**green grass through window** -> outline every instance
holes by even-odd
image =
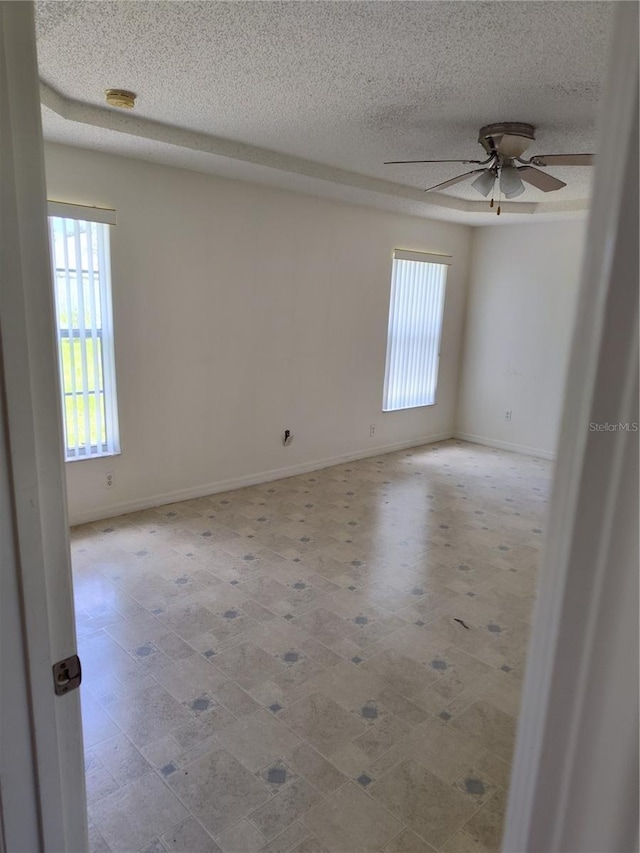
[[[89,337],[85,342],[86,363],[82,355],[83,341],[78,338],[62,338],[60,344],[60,353],[62,361],[63,388],[67,447],[72,451],[77,444],[81,447],[87,447],[86,427],[88,418],[89,440],[90,445],[103,444],[106,440],[104,396],[101,343],[100,338],[95,341]],[[98,436],[98,411],[101,417],[101,428]],[[83,387],[87,392],[87,400],[82,392]]]

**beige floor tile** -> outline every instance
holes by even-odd
[[[256,687],[265,681],[283,672],[286,666],[283,662],[252,643],[241,643],[215,657],[215,666],[245,689],[249,690]]]
[[[331,667],[341,662],[343,658],[334,651],[325,646],[314,638],[309,637],[300,644],[300,650],[306,655],[320,664],[325,667]]]
[[[384,849],[386,853],[435,853],[435,849],[409,830],[403,829]]]
[[[460,793],[413,760],[407,760],[391,770],[369,788],[370,794],[383,806],[405,823],[422,838],[435,847],[441,846],[475,811],[476,807]]]
[[[424,689],[426,684],[435,681],[437,677],[430,668],[403,654],[394,649],[386,648],[361,664],[362,668],[380,677],[382,684],[382,688],[387,688],[404,696],[410,698]]]
[[[332,612],[321,607],[298,616],[294,623],[296,627],[307,633],[326,646],[331,647],[355,631],[355,626],[349,623],[344,619]]]
[[[221,849],[196,820],[191,817],[163,835],[161,840],[169,853],[222,853]]]
[[[172,773],[197,759],[208,755],[222,748],[214,736],[199,741],[187,749],[183,749],[169,762],[169,766],[164,766],[160,767],[160,771],[165,779]]]
[[[194,761],[168,777],[168,783],[191,812],[212,835],[216,836],[267,800],[270,795],[265,785],[225,750],[222,749]]]
[[[403,740],[411,731],[410,727],[397,717],[390,714],[385,714],[373,721],[365,733],[355,739],[353,743],[367,755],[370,760],[375,760],[380,757],[395,744]],[[376,713],[375,705],[365,707],[360,711],[364,714]]]
[[[122,672],[135,671],[136,663],[116,641],[104,632],[101,631],[86,638],[78,638],[78,652],[81,657],[83,668],[83,681],[88,684],[109,674],[117,676]]]
[[[193,648],[172,632],[164,632],[161,636],[156,638],[154,642],[158,649],[173,661],[180,661],[193,655]]]
[[[298,848],[306,842],[314,840],[314,838],[309,830],[302,821],[296,821],[281,833],[261,848],[261,853],[289,853]]]
[[[247,641],[274,655],[280,655],[290,650],[298,650],[299,646],[310,638],[306,633],[298,629],[293,623],[278,617],[271,620],[257,624],[247,632]]]
[[[180,703],[187,702],[196,698],[204,691],[209,691],[218,684],[224,683],[224,676],[218,672],[192,650],[191,656],[179,662],[174,662],[165,656],[153,655],[147,665],[153,680],[147,687],[154,683],[160,684],[174,699]],[[193,672],[191,668],[191,661],[197,657],[211,671],[204,674]]]
[[[495,672],[491,667],[477,658],[455,647],[446,647],[439,655],[433,657],[430,662],[430,666],[438,673],[438,679],[435,686],[440,694],[451,699],[467,688],[472,690],[486,683],[487,678]]]
[[[162,622],[179,636],[188,642],[192,638],[209,630],[217,624],[216,615],[211,611],[192,601],[178,601],[169,605],[157,616]]]
[[[294,822],[300,818],[314,805],[321,799],[321,794],[302,779],[298,779],[275,796],[265,804],[249,815],[249,819],[260,831],[269,840],[278,835]]]
[[[217,837],[217,843],[224,853],[258,853],[263,847],[265,843],[265,838],[254,826],[245,819],[232,826]]]
[[[474,703],[453,720],[451,726],[471,736],[480,742],[489,750],[505,760],[510,761],[514,745],[516,729],[516,719],[510,715],[505,713],[487,702],[480,701]]]
[[[341,773],[350,778],[356,778],[365,771],[371,761],[370,757],[359,747],[354,743],[348,744],[333,752],[330,757],[331,762]]]
[[[315,680],[325,672],[325,668],[315,661],[304,656],[298,651],[292,650],[284,653],[283,658],[287,666],[284,672],[272,679],[272,683],[281,691],[283,697],[293,700],[315,690]],[[291,662],[295,658],[295,662]]]
[[[372,603],[376,603],[384,609],[392,613],[400,612],[406,608],[411,606],[415,603],[414,599],[410,594],[398,589],[376,577],[374,582],[366,585],[366,594],[368,598]]]
[[[87,803],[90,805],[96,802],[100,799],[118,790],[119,785],[105,767],[97,765],[86,772],[86,781]]]
[[[446,782],[454,782],[484,751],[483,745],[474,739],[465,735],[438,719],[432,717],[419,726],[415,727],[406,739],[401,742],[406,755],[423,764],[426,768]]]
[[[187,810],[156,775],[150,774],[120,789],[114,793],[100,800],[89,808],[89,814],[98,831],[114,853],[129,853],[133,850],[137,850],[157,836],[175,825],[181,820],[187,817]]]
[[[130,650],[145,643],[150,643],[154,642],[164,635],[169,633],[164,625],[156,618],[151,616],[142,609],[134,618],[123,619],[105,628],[106,633],[120,645],[124,650]]]
[[[424,722],[428,718],[428,714],[423,708],[392,690],[385,688],[377,695],[376,700],[382,710],[390,712],[412,727]]]
[[[188,722],[192,718],[188,711],[159,686],[145,688],[109,706],[109,714],[135,745],[139,747],[165,734],[172,732]]]
[[[486,847],[476,841],[464,831],[459,831],[442,847],[442,853],[489,853]]]
[[[214,698],[232,714],[236,717],[240,717],[252,714],[261,707],[248,694],[232,681],[227,681],[218,687],[213,693]]]
[[[320,692],[350,711],[358,711],[379,693],[383,685],[382,679],[370,672],[366,671],[349,661],[345,661],[326,670],[314,680],[313,685],[314,692]]]
[[[495,785],[508,791],[510,781],[511,771],[511,765],[494,754],[490,752],[486,752],[475,760],[475,766],[481,775],[492,781]]]
[[[433,658],[438,657],[445,646],[445,640],[428,629],[414,624],[406,624],[401,628],[396,630],[386,638],[384,643],[385,647],[428,668]],[[438,672],[431,673],[434,678],[438,676]]]
[[[273,604],[287,599],[289,591],[286,586],[267,576],[258,576],[247,580],[239,584],[237,588],[241,593],[259,602],[268,607]]]
[[[220,731],[216,736],[221,745],[252,771],[257,771],[280,756],[290,751],[300,743],[301,739],[271,714],[264,710],[259,710],[253,714],[244,717]]]
[[[84,689],[81,695],[81,704],[84,742],[85,748],[91,747],[107,739],[115,736],[120,733],[119,728],[93,697]]]
[[[304,822],[324,846],[333,853],[372,851],[383,847],[402,829],[402,824],[387,811],[377,804],[354,784],[348,784],[309,812],[304,818]]]
[[[498,851],[501,847],[507,798],[506,792],[499,788],[494,795],[462,828],[477,842],[481,844],[490,851]]]
[[[89,853],[111,853],[110,849],[100,834],[91,821],[89,821],[88,834],[88,849]]]
[[[166,765],[182,752],[182,748],[171,735],[165,735],[141,747],[140,751],[144,758],[154,767],[158,769]]]
[[[328,853],[327,848],[315,837],[311,837],[306,839],[291,849],[291,853]]]
[[[185,725],[172,731],[172,737],[183,751],[190,749],[222,732],[228,726],[234,724],[235,718],[225,709],[221,705],[192,719]]]
[[[118,735],[102,742],[89,751],[88,756],[97,758],[119,784],[124,785],[150,772],[151,768],[149,764],[141,754],[124,735]]]
[[[469,692],[473,694],[478,698],[489,701],[492,705],[510,716],[517,717],[519,712],[522,685],[513,676],[502,671],[490,670],[481,680],[475,683],[469,688]]]
[[[286,704],[291,704],[297,697],[290,698],[286,701],[283,689],[279,687],[271,680],[267,680],[262,682],[254,687],[247,689],[251,696],[259,705],[269,708],[272,712],[276,713]]]
[[[307,743],[303,743],[285,756],[286,762],[298,773],[318,790],[325,795],[333,792],[347,781],[346,777],[331,763]]]
[[[409,755],[407,741],[406,739],[394,745],[381,756],[367,764],[365,772],[373,781],[379,779],[396,766],[406,760]]]
[[[320,693],[314,693],[281,712],[280,720],[300,737],[308,742],[321,753],[326,756],[345,745],[363,732],[366,724],[363,720],[348,712],[340,705]]]

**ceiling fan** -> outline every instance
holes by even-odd
[[[595,154],[555,154],[534,156],[527,160],[521,157],[535,139],[535,128],[527,123],[503,122],[484,126],[479,130],[478,142],[489,156],[484,160],[467,159],[386,161],[384,165],[420,163],[453,163],[476,164],[484,168],[474,169],[428,188],[425,192],[447,188],[477,175],[471,185],[482,195],[486,197],[492,192],[490,207],[494,206],[493,192],[498,181],[499,195],[511,200],[525,191],[524,181],[545,192],[555,191],[565,187],[565,183],[536,167],[561,166],[591,166],[594,162]],[[496,211],[500,215],[500,200]]]

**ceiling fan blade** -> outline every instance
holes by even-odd
[[[547,173],[528,165],[526,166],[518,167],[518,172],[521,178],[528,183],[545,192],[555,191],[563,188],[567,185],[558,179]]]
[[[433,163],[451,163],[474,164],[479,164],[484,161],[464,159],[446,159],[444,160],[418,160],[396,161],[385,161],[383,165],[400,164],[410,164]]]
[[[456,184],[468,178],[468,177],[477,173],[487,171],[483,169],[475,169],[443,182],[428,188],[424,190],[427,192],[437,189],[443,189]]]
[[[532,160],[536,165],[543,166],[557,165],[558,166],[590,166],[594,164],[595,154],[553,154],[551,155],[544,155],[534,156]]]

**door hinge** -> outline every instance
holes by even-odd
[[[73,655],[54,664],[53,669],[54,687],[56,695],[63,695],[80,686],[81,680],[81,663],[78,655]]]

